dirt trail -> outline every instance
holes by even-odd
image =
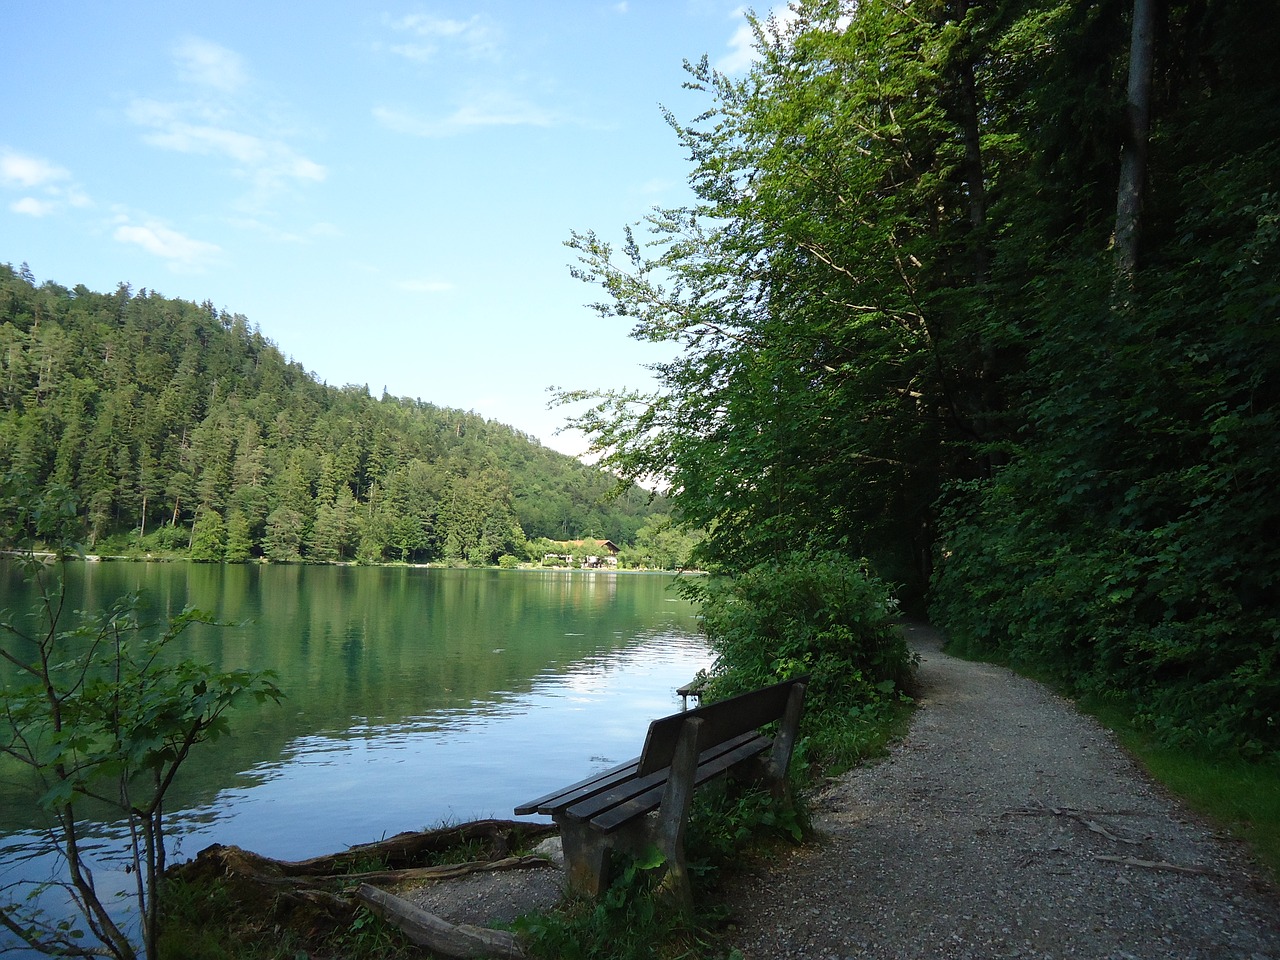
[[[965,662],[944,654],[936,631],[920,626],[909,628],[909,639],[922,654],[920,706],[907,737],[879,764],[852,771],[824,788],[814,800],[820,843],[796,849],[758,873],[744,878],[731,896],[737,927],[732,939],[747,960],[787,958],[1145,958],[1280,960],[1280,895],[1259,877],[1240,845],[1215,834],[1150,781],[1106,731],[1041,686],[994,666]]]

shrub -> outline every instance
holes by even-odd
[[[717,659],[707,679],[704,696],[715,699],[807,674],[811,677],[806,699],[804,733],[820,741],[812,748],[813,760],[831,762],[830,749],[836,741],[849,743],[848,731],[866,722],[879,724],[903,695],[916,661],[897,626],[897,604],[889,586],[871,572],[866,563],[831,552],[813,554],[796,552],[756,566],[735,577],[694,583],[685,589],[702,603],[703,628]]]

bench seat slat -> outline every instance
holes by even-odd
[[[632,820],[656,809],[660,806],[665,788],[664,782],[590,818],[591,827],[605,833],[612,833]],[[700,786],[724,773],[737,764],[767,751],[773,741],[763,737],[756,737],[706,762],[700,762],[695,773],[694,786]]]
[[[590,822],[593,827],[610,832],[629,819],[658,808],[668,777],[668,769],[664,768],[651,774],[618,784],[613,788],[583,799],[565,808],[562,816],[576,822]],[[764,752],[771,746],[771,739],[756,733],[747,733],[704,750],[699,756],[695,776],[695,785],[700,785],[724,772],[741,761]]]
[[[515,808],[515,815],[525,815],[535,813],[553,815],[566,806],[593,795],[634,777],[639,765],[640,757],[593,775]]]
[[[653,788],[666,784],[669,768],[663,768],[643,777],[639,776],[620,781],[608,788],[597,791],[561,808],[569,819],[579,822],[589,820],[604,810],[611,808]],[[709,747],[699,755],[699,765],[713,761],[721,755],[736,749],[743,744],[756,739],[766,739],[753,732],[738,736],[729,741]]]

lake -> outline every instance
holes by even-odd
[[[682,706],[674,691],[712,661],[697,632],[696,609],[673,592],[671,576],[603,572],[101,562],[69,566],[69,608],[95,610],[131,590],[143,590],[158,618],[176,614],[189,603],[239,627],[196,627],[180,638],[181,652],[226,668],[272,669],[287,697],[281,706],[247,706],[232,714],[232,736],[196,749],[170,799],[171,860],[187,859],[212,842],[234,844],[274,858],[301,859],[448,821],[510,816],[514,805],[639,754],[648,721]],[[0,883],[11,880],[34,851],[39,821],[22,778],[7,764],[0,780]],[[25,611],[34,598],[11,565],[0,563],[0,609]],[[92,830],[104,854],[119,835],[119,825],[97,824]],[[13,681],[13,669],[0,663],[0,680]]]

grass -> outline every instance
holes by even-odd
[[[194,881],[166,880],[163,890],[164,919],[159,952],[163,960],[293,960],[312,956],[341,957],[345,960],[412,960],[422,954],[399,931],[363,907],[353,909],[349,920],[344,923],[317,910],[310,918],[263,895],[261,890],[237,891],[233,881],[213,878]]]
[[[811,763],[813,777],[833,777],[885,755],[889,744],[905,735],[915,704],[909,697],[878,701],[839,722],[832,721],[822,726],[794,759],[794,763]]]

